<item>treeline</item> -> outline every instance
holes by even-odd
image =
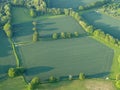
[[[75,10],[69,9],[64,9],[65,16],[66,15],[68,15],[74,18],[82,27],[88,34],[89,32],[89,35],[93,35],[94,37],[99,39],[111,45],[118,46],[120,46],[120,41],[109,34],[105,33],[103,33],[105,32],[100,29],[95,28],[93,25],[89,25],[79,14],[80,13],[73,11]]]
[[[85,10],[93,8],[99,7],[112,1],[113,0],[104,0],[100,1],[97,1],[84,6],[79,6],[79,10]]]
[[[101,11],[108,14],[112,16],[120,16],[120,2],[118,3],[113,3],[104,5],[102,8],[100,8]]]

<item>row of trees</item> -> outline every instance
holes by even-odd
[[[68,38],[79,37],[80,36],[79,32],[69,33],[71,32],[62,32],[60,33],[53,33],[52,35],[52,39],[56,40],[57,39],[64,39]]]
[[[99,7],[110,2],[112,0],[103,0],[101,1],[97,1],[87,5],[83,6],[79,6],[79,10],[85,10],[93,8]]]
[[[109,34],[105,34],[102,30],[98,29],[97,29],[93,26],[88,24],[88,23],[85,22],[85,20],[83,20],[83,18],[79,15],[80,14],[71,9],[64,9],[64,14],[67,15],[72,16],[82,27],[85,31],[91,35],[95,36],[97,38],[101,39],[101,40],[106,42],[107,43],[117,46],[119,46],[119,40],[114,38],[114,37]]]
[[[29,82],[28,86],[28,90],[33,90],[37,88],[39,84],[41,84],[40,78],[38,77],[33,77],[31,81]],[[49,84],[50,83],[54,83],[59,81],[60,80],[54,77],[55,76],[50,76],[48,79]],[[78,77],[79,80],[84,80],[85,79],[85,75],[82,73],[80,73]],[[68,80],[73,80],[74,79],[72,75],[69,75],[68,78]]]

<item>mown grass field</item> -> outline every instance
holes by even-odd
[[[22,76],[18,76],[20,77],[12,78],[8,78],[8,79],[1,82],[0,83],[0,90],[26,90],[26,83],[24,81]]]
[[[83,13],[83,16],[86,21],[90,24],[95,26],[97,28],[101,29],[106,33],[108,33],[116,38],[120,39],[120,33],[119,35],[120,31],[120,24],[119,26],[120,22],[120,19],[111,17],[111,16],[106,15],[99,12],[93,11],[89,11],[91,12],[87,12]]]
[[[68,81],[64,81],[52,84],[44,84],[40,85],[38,90],[117,90],[112,81],[108,80],[96,79],[85,79],[87,80],[79,81],[81,80]]]
[[[96,1],[101,1],[99,0],[56,0],[58,1],[54,0],[46,0],[48,4],[48,7],[53,8],[77,8],[81,5],[85,5]]]
[[[96,41],[88,37],[80,37],[82,38],[70,39],[61,40],[49,41],[40,41],[34,44],[23,46],[20,47],[19,50],[21,54],[23,62],[24,67],[28,68],[25,75],[27,80],[30,80],[32,77],[37,76],[38,76],[43,80],[47,79],[49,76],[53,75],[56,77],[65,77],[69,75],[73,75],[73,76],[77,75],[81,72],[85,73],[85,74],[90,76],[88,77],[105,77],[110,73],[110,69],[112,64],[113,54],[113,50],[110,49]]]
[[[5,34],[1,29],[0,32],[0,80],[5,78],[7,74],[7,72],[10,67],[14,67],[15,65],[15,58],[13,54],[11,46]]]

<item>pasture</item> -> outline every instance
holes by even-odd
[[[0,31],[0,80],[3,79],[4,79],[4,78],[7,74],[7,72],[10,67],[14,67],[15,65],[15,57],[14,57],[12,49],[10,44],[5,34],[1,29]]]
[[[79,74],[81,72],[85,73],[89,77],[105,77],[110,73],[110,69],[112,64],[113,56],[113,50],[88,37],[80,37],[82,38],[66,39],[62,40],[46,41],[40,41],[36,43],[24,46],[19,47],[19,52],[21,53],[23,66],[28,69],[26,70],[25,76],[27,80],[30,80],[32,77],[37,76],[41,78],[41,80],[45,80],[50,76],[52,75],[56,77],[68,77],[66,76],[71,75],[75,76]]]
[[[53,8],[72,8],[76,9],[77,8],[81,5],[85,5],[93,2],[99,1],[101,0],[56,0],[58,1],[54,0],[46,0],[48,4],[48,7]]]
[[[120,19],[119,18],[115,18],[104,14],[102,14],[99,12],[94,11],[91,11],[83,13],[83,15],[82,15],[87,22],[92,25],[96,27],[97,28],[102,29],[104,32],[109,34],[116,38],[120,39],[120,33],[119,35],[120,31],[120,24],[119,26],[120,22]]]

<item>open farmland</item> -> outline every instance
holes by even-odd
[[[116,38],[120,39],[120,33],[119,35],[120,31],[120,19],[114,18],[110,16],[103,14],[100,13],[95,11],[91,11],[89,12],[85,12],[83,15],[84,19],[90,24],[91,24],[97,28],[101,29],[106,33],[108,33]]]
[[[113,56],[113,51],[105,46],[94,40],[88,37],[82,37],[84,38],[68,39],[62,40],[48,41],[44,41],[38,42],[34,44],[23,46],[20,47],[19,50],[22,55],[23,64],[27,69],[27,70],[25,75],[28,81],[29,80],[33,77],[36,76],[38,76],[43,80],[47,79],[49,76],[53,75],[57,77],[72,75],[77,75],[81,72],[85,73],[86,75],[90,75],[90,77],[103,77],[109,74],[112,62]]]
[[[5,75],[6,77],[7,73],[7,72],[10,67],[14,67],[15,65],[15,60],[12,50],[11,46],[6,36],[5,37],[5,33],[1,30],[0,31],[0,79],[3,79]]]
[[[85,31],[83,30],[82,29],[79,25],[74,19],[69,16],[60,15],[58,16],[49,16],[48,18],[41,20],[38,19],[37,22],[37,28],[41,37],[44,36],[50,35],[54,33],[54,32],[58,33],[63,32],[67,32],[74,33],[76,31],[80,33],[82,35],[84,34],[85,36]],[[14,33],[15,41],[18,42],[25,42],[32,41],[32,36],[33,32],[32,27],[33,29],[32,21],[27,22],[18,24],[15,24],[13,30],[14,28]],[[42,19],[42,16],[41,17]]]
[[[51,8],[77,8],[81,5],[85,5],[96,1],[101,1],[99,0],[45,0],[50,4],[48,6]]]

